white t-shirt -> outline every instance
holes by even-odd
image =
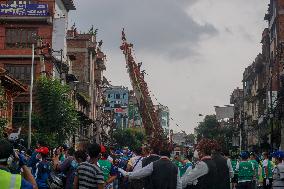
[[[227,165],[229,169],[230,178],[233,178],[234,174],[234,172],[232,166],[231,161],[228,157],[227,161]]]
[[[134,171],[138,170],[142,168],[142,163],[143,157],[139,156],[134,156],[136,157],[132,157],[129,161],[128,164],[132,167],[134,167],[132,171]],[[136,163],[136,167],[135,165]]]
[[[266,158],[263,162],[263,168],[267,167],[268,165],[268,160]]]

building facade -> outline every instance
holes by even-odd
[[[130,91],[129,93],[129,97],[128,112],[128,127],[131,128],[135,127],[142,128],[143,126],[143,124],[141,116],[139,111],[139,107],[138,102],[133,92],[134,91]]]
[[[283,101],[284,93],[284,74],[283,70],[284,46],[284,0],[270,0],[270,2],[267,14],[266,14],[264,19],[268,21],[269,37],[269,47],[270,73],[269,100],[269,119],[268,119],[270,131],[270,143],[273,148],[280,148],[284,149],[284,118],[283,114],[284,110],[284,99]]]
[[[67,77],[67,82],[75,89],[75,93],[78,101],[77,108],[81,115],[82,119],[89,120],[81,126],[77,134],[77,139],[79,143],[84,143],[90,141],[94,141],[98,142],[101,141],[102,123],[101,125],[103,109],[102,104],[102,92],[103,72],[106,68],[105,63],[106,56],[101,49],[102,43],[97,43],[96,39],[96,35],[92,28],[88,33],[78,33],[76,28],[74,25],[67,33],[67,54],[70,60],[70,68]]]
[[[230,104],[233,104],[234,106],[234,115],[233,122],[234,132],[232,142],[232,146],[237,147],[243,146],[240,148],[244,148],[244,141],[241,140],[241,135],[246,136],[244,132],[243,124],[242,119],[243,121],[243,89],[237,88],[232,92],[230,99]],[[243,136],[242,138],[244,138]]]
[[[6,69],[10,75],[24,84],[29,85],[31,81],[32,44],[35,46],[34,77],[36,79],[41,75],[46,75],[50,77],[56,77],[59,69],[58,67],[62,68],[63,61],[58,62],[52,54],[53,41],[56,29],[54,25],[58,16],[65,21],[64,27],[66,27],[68,16],[68,11],[76,9],[72,0],[53,0],[13,1],[12,0],[6,1],[0,0],[0,6],[0,67]],[[14,115],[13,117],[15,125],[21,122],[27,113],[29,108],[29,97],[28,93],[24,93],[14,99]],[[57,15],[59,11],[64,12],[64,14]],[[63,41],[67,39],[62,37]],[[63,53],[61,57],[65,56]]]
[[[247,67],[243,73],[243,89],[237,89],[232,93],[231,98],[231,104],[234,104],[234,126],[239,129],[239,134],[241,146],[242,149],[259,150],[264,150],[263,145],[267,142],[267,138],[271,137],[270,126],[269,126],[271,122],[270,118],[271,114],[270,107],[275,105],[275,100],[270,104],[271,100],[270,95],[274,100],[278,94],[273,89],[273,79],[271,79],[271,65],[269,61],[269,50],[270,46],[269,33],[269,29],[267,28],[263,30],[261,44],[262,42],[262,52],[258,54],[253,63]]]
[[[12,109],[13,111],[13,104],[14,98],[23,93],[27,91],[27,87],[25,86],[20,82],[9,75],[6,70],[0,67],[0,85],[2,90],[3,88],[3,91],[0,91],[0,100],[6,103],[4,104],[0,104],[0,120],[3,119],[7,120],[7,122],[6,129],[11,130],[13,129],[13,123],[12,118],[13,114]]]
[[[129,91],[127,87],[119,86],[110,86],[109,88],[105,89],[104,94],[104,95],[106,98],[108,103],[107,104],[105,107],[105,110],[112,110],[114,113],[114,120],[116,127],[116,128],[120,128],[123,129],[128,127],[128,121],[129,117],[128,115]]]
[[[160,123],[161,126],[164,131],[165,135],[168,136],[170,132],[170,112],[168,107],[163,105],[155,105],[155,109],[158,114],[159,119]]]

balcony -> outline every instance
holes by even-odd
[[[52,18],[51,16],[43,17],[42,16],[38,17],[32,16],[33,17],[29,16],[0,16],[0,23],[1,21],[7,23],[11,22],[12,23],[17,22],[34,23],[36,22],[41,23],[52,24],[53,20],[52,22]]]

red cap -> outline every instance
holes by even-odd
[[[46,147],[41,147],[37,149],[36,148],[36,152],[41,153],[47,155],[49,153],[49,149]]]
[[[106,150],[105,146],[101,145],[100,144],[101,152],[101,153],[105,153],[106,151]]]

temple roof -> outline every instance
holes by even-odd
[[[24,85],[19,81],[6,73],[8,72],[3,68],[0,67],[0,75],[1,85],[5,86],[3,87],[11,91],[16,92],[26,92],[27,90],[27,86]]]

